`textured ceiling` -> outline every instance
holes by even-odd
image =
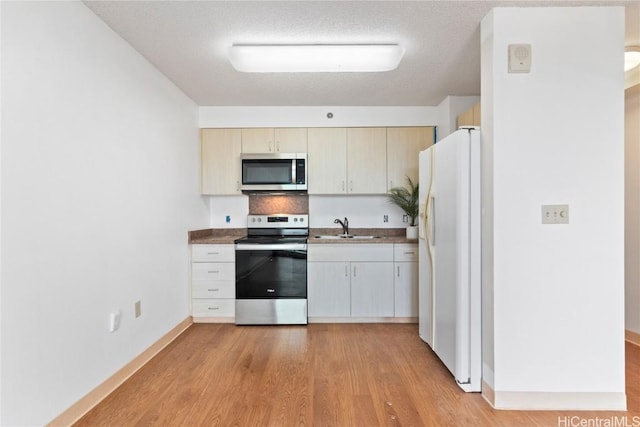
[[[526,6],[625,5],[627,14],[626,43],[640,45],[640,1],[441,1],[86,1],[87,6],[197,103],[202,106],[313,106],[317,105],[382,106],[394,105],[415,106],[436,106],[448,95],[480,95],[480,21],[495,6]],[[226,56],[226,48],[234,43],[289,44],[318,43],[399,43],[407,50],[397,70],[381,73],[351,73],[251,74],[236,72],[231,66]]]

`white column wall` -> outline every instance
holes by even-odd
[[[559,8],[496,8],[482,21],[482,94],[484,246],[483,272],[485,307],[484,381],[495,391],[494,405],[501,408],[618,409],[626,408],[624,362],[624,84],[622,69],[624,38],[624,8],[609,7]],[[532,45],[531,73],[507,74],[507,45],[527,43]],[[542,204],[569,204],[569,225],[541,225]]]
[[[48,423],[189,316],[187,231],[208,225],[208,208],[199,194],[199,150],[198,107],[80,2],[2,2],[2,150],[1,181],[2,212],[1,259],[2,420],[2,426],[34,426]],[[122,311],[120,330],[108,333],[109,312]],[[134,319],[134,302],[142,301],[142,316]]]
[[[636,334],[640,334],[640,83],[625,90],[625,283],[626,329]]]

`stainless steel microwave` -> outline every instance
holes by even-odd
[[[242,182],[241,189],[244,191],[278,191],[291,190],[296,191],[307,190],[307,153],[274,153],[272,154],[244,154],[241,156]]]

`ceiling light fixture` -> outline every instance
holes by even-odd
[[[237,71],[246,72],[260,72],[264,73],[275,72],[380,72],[394,70],[398,65],[404,54],[404,48],[394,44],[360,44],[356,45],[336,44],[313,44],[311,45],[234,45],[229,48],[228,56],[231,63]]]
[[[640,46],[629,46],[625,48],[625,66],[624,68],[625,72],[630,70],[640,65]]]

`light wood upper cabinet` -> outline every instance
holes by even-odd
[[[347,190],[347,132],[346,128],[308,128],[308,157],[307,161],[308,165],[307,171],[308,177],[308,194],[345,194]]]
[[[457,118],[457,127],[464,126],[480,126],[481,116],[480,103],[476,103],[471,107],[467,110],[460,114]]]
[[[240,162],[241,146],[241,133],[240,129],[201,129],[201,193],[209,195],[232,195],[241,194],[240,186],[241,166]]]
[[[418,180],[418,153],[426,149],[434,143],[434,127],[404,127],[402,128],[387,128],[387,190],[396,187],[406,185],[406,177],[409,177],[416,184]]]
[[[386,158],[387,154],[386,145],[386,128],[349,128],[347,134],[347,164],[348,192],[352,194],[382,194],[386,192]]]
[[[276,152],[289,153],[307,153],[308,147],[308,141],[307,128],[276,128],[274,131],[274,135]]]
[[[249,128],[247,129],[242,129],[242,153],[295,153],[299,152],[303,153],[307,152],[307,128]]]

